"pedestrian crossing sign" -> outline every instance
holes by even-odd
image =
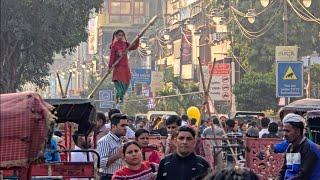
[[[283,75],[283,80],[297,80],[298,79],[295,74],[292,68],[290,67],[292,66],[288,66],[288,67],[284,76]]]

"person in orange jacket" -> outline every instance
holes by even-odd
[[[117,104],[118,102],[122,103],[124,98],[124,96],[128,89],[130,82],[131,78],[131,74],[128,62],[128,58],[125,54],[120,61],[113,69],[112,82],[113,80],[116,90],[116,100]],[[130,44],[127,41],[125,34],[123,30],[118,30],[113,33],[112,43],[110,46],[111,51],[109,64],[108,65],[109,69],[110,69],[117,59],[123,55]],[[139,46],[139,40],[138,40],[134,42],[134,44],[127,50],[136,50]]]

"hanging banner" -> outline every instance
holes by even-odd
[[[180,57],[182,66],[183,65],[188,64],[192,64],[192,32],[190,30],[186,29],[184,29],[182,34],[181,47],[181,55]]]
[[[151,74],[151,92],[156,92],[162,90],[164,76],[164,72],[158,71],[160,72],[156,71],[152,71]]]

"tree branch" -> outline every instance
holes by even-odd
[[[10,53],[8,57],[8,59],[11,59],[14,54],[15,53],[16,53],[17,48],[20,41],[18,40],[16,40],[14,45],[13,48],[13,49]]]
[[[32,41],[29,46],[28,46],[24,48],[20,48],[20,51],[23,51],[21,52],[29,50],[31,48],[36,44]]]

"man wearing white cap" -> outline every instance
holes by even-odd
[[[290,143],[286,151],[286,157],[280,173],[279,179],[283,179],[288,180],[286,179],[299,180],[318,180],[320,176],[320,147],[316,144],[309,140],[304,136],[304,126],[305,121],[304,118],[297,114],[289,113],[284,117],[283,122],[283,129],[286,140]]]

